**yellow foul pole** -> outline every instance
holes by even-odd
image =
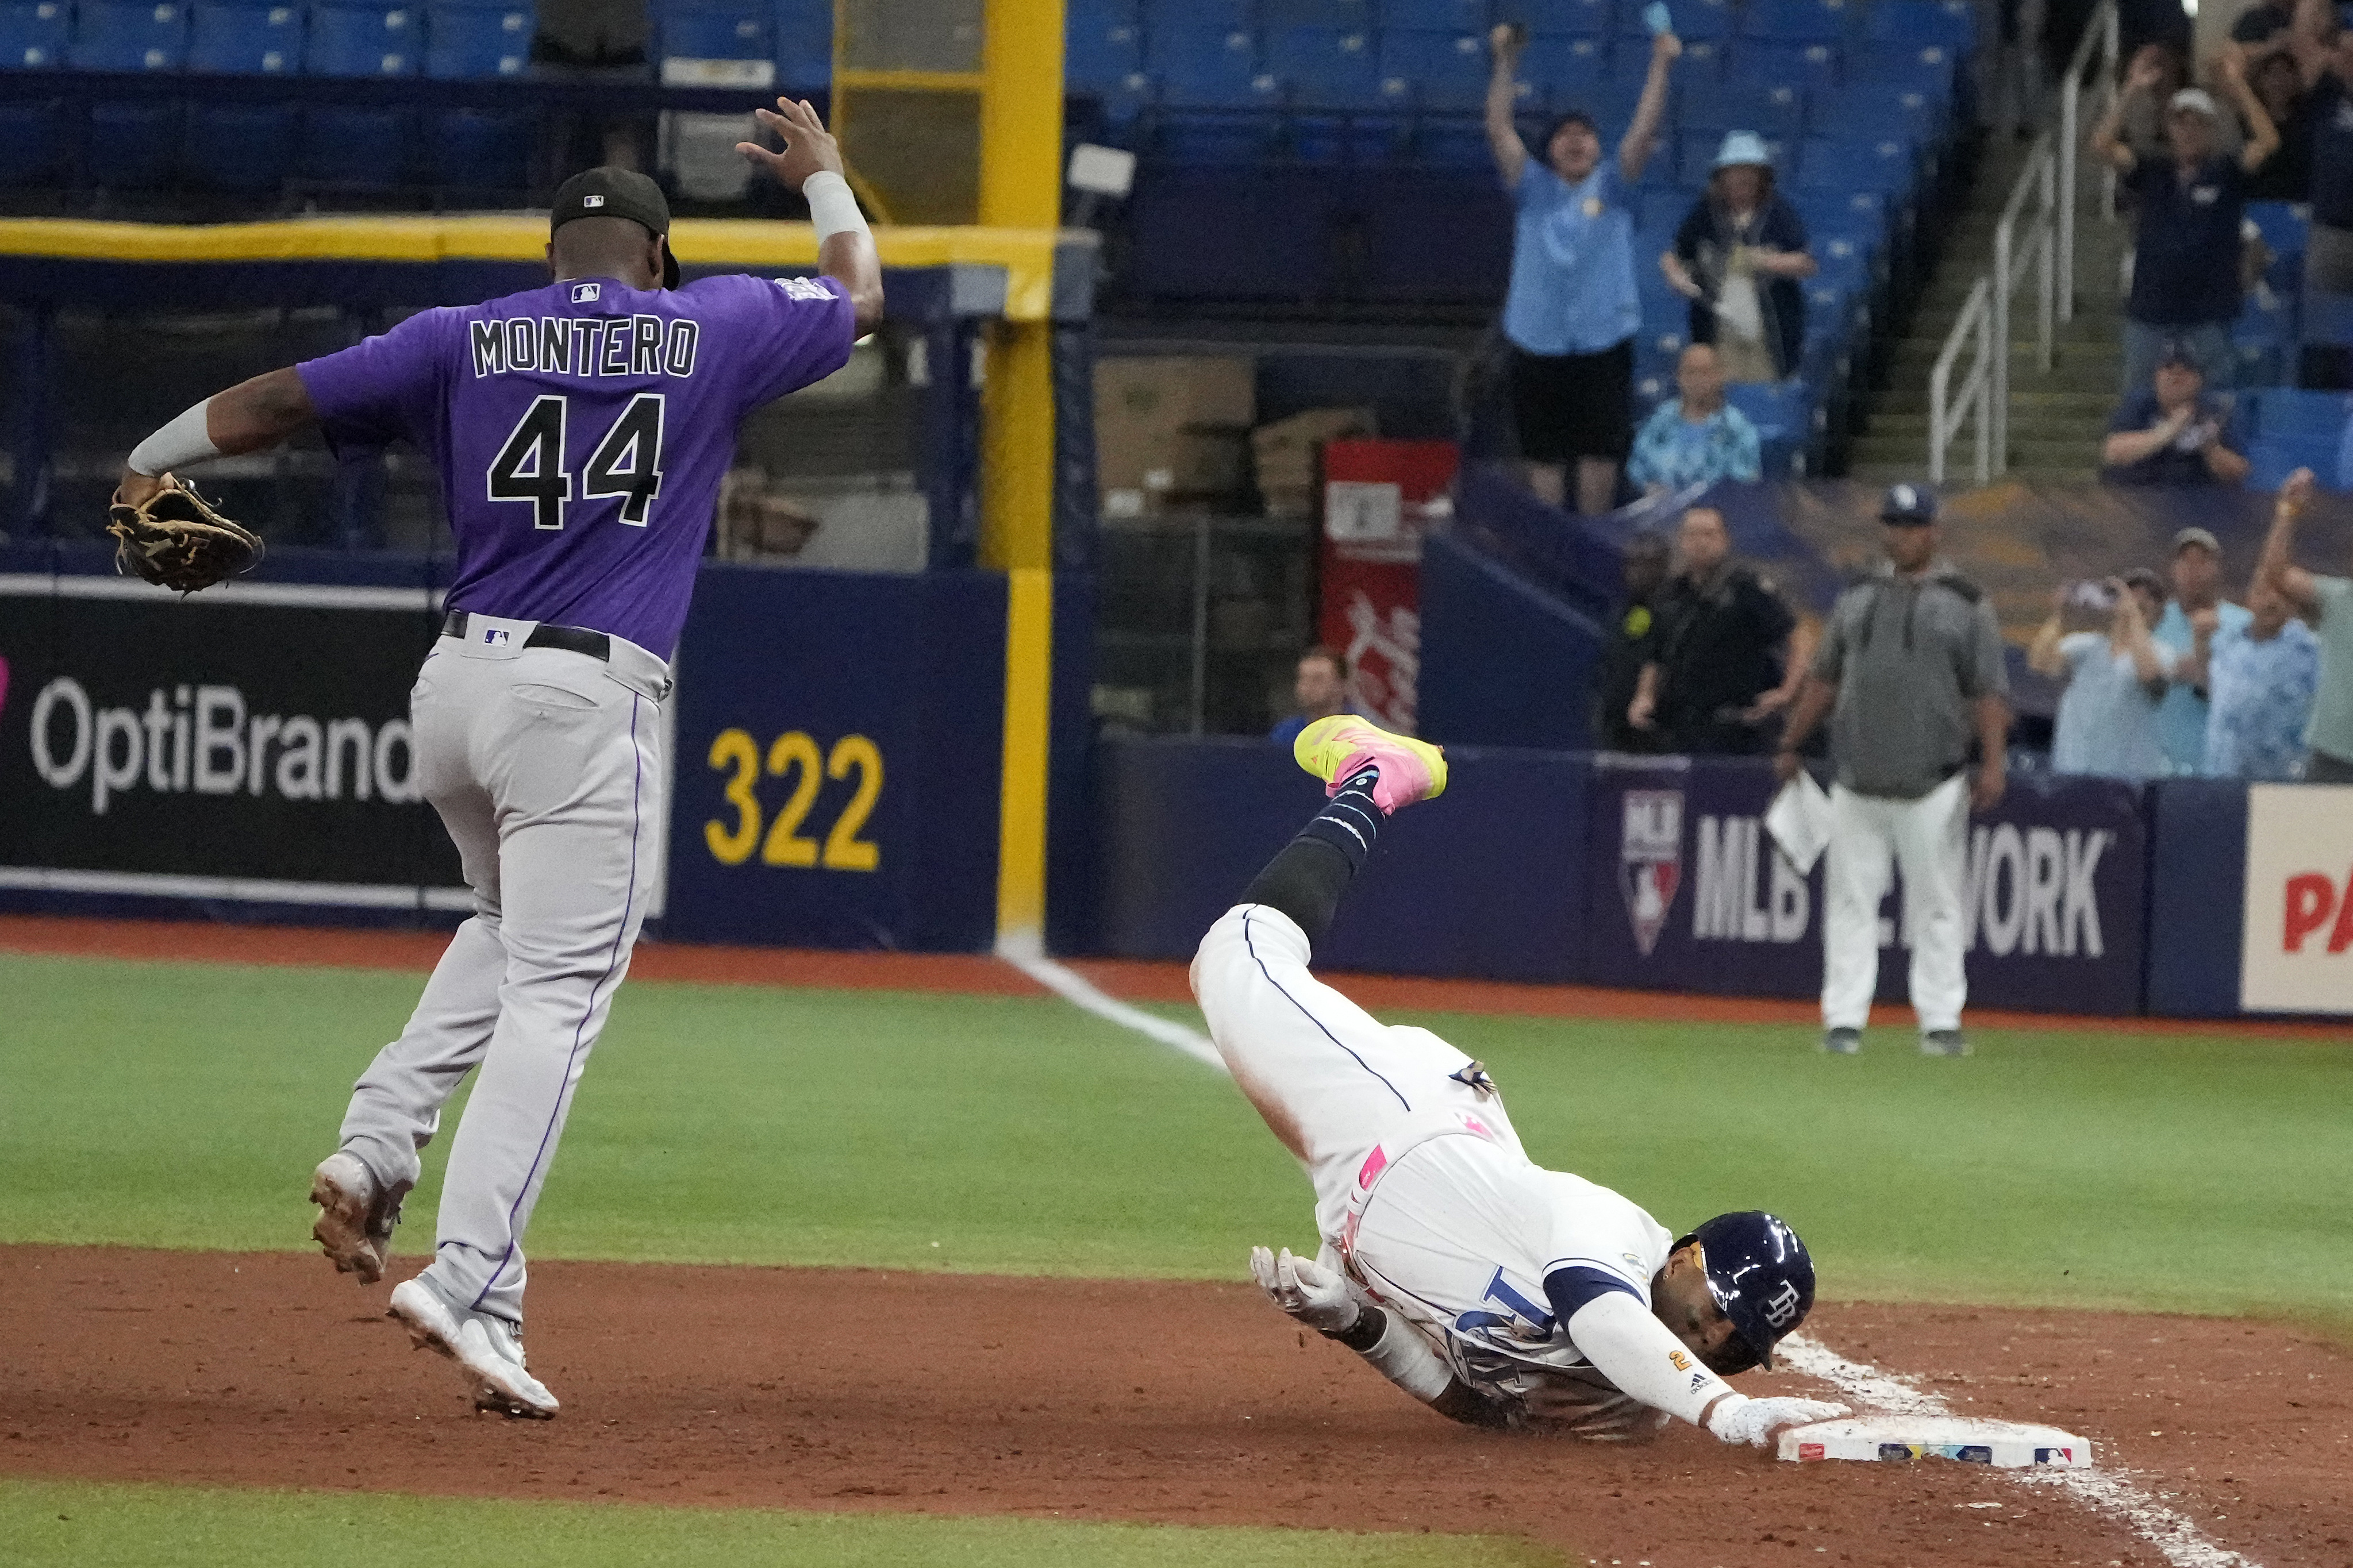
[[[982,564],[1007,573],[1008,592],[997,928],[999,945],[1032,946],[1041,939],[1045,896],[1049,722],[1051,685],[1053,423],[1050,321],[996,322],[988,342],[982,405]],[[987,0],[983,51],[979,223],[989,226],[1052,230],[1060,218],[1064,0]]]

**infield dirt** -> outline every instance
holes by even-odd
[[[565,1402],[550,1425],[473,1415],[448,1363],[414,1352],[381,1313],[387,1285],[363,1289],[301,1257],[12,1246],[0,1261],[0,1471],[52,1477],[669,1503],[1510,1533],[1625,1565],[2159,1563],[2155,1549],[2059,1495],[1957,1464],[1787,1466],[1680,1427],[1641,1449],[1480,1434],[1431,1417],[1341,1351],[1284,1325],[1249,1288],[817,1270],[545,1263],[533,1268],[532,1364]],[[1962,1413],[2050,1421],[2092,1437],[2103,1465],[2134,1471],[2220,1542],[2275,1567],[2353,1561],[2353,1523],[2340,1494],[2353,1466],[2353,1355],[2277,1325],[2179,1317],[1824,1304],[1809,1330],[1840,1352],[1926,1382]],[[1748,1392],[1820,1392],[1798,1377],[1750,1375]]]

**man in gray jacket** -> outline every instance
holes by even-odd
[[[1826,712],[1831,716],[1831,751],[1836,768],[1826,879],[1823,1049],[1856,1054],[1877,984],[1880,905],[1888,889],[1891,862],[1902,868],[1903,931],[1911,949],[1909,995],[1919,1018],[1921,1051],[1941,1057],[1968,1054],[1960,1022],[1967,992],[1963,942],[1967,816],[1996,806],[2006,789],[2007,678],[1998,623],[1981,592],[1938,556],[1936,499],[1922,488],[1900,484],[1888,490],[1881,510],[1887,564],[1838,599],[1787,726],[1775,770],[1785,782],[1799,768],[1799,751]],[[1980,757],[1973,783],[1965,778],[1973,741]]]

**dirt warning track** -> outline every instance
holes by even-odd
[[[387,1286],[361,1289],[302,1256],[0,1247],[0,1472],[100,1479],[675,1503],[1514,1533],[1596,1558],[1668,1568],[1760,1563],[2157,1564],[2153,1548],[2065,1500],[1971,1467],[1782,1465],[1679,1427],[1643,1449],[1473,1433],[1430,1416],[1338,1349],[1284,1325],[1249,1288],[817,1270],[552,1263],[534,1265],[531,1360],[566,1406],[551,1425],[474,1416],[448,1363],[412,1352],[381,1311]],[[1810,1328],[1845,1353],[1926,1379],[1958,1409],[2068,1425],[2161,1489],[2215,1540],[2271,1565],[2353,1561],[2353,1525],[2337,1496],[2353,1465],[2353,1357],[2282,1328],[2204,1319],[1826,1305]],[[1801,1379],[1749,1375],[1750,1392],[1799,1391]]]

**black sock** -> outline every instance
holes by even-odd
[[[1241,902],[1262,904],[1281,910],[1301,927],[1313,946],[1320,944],[1335,915],[1339,899],[1377,841],[1382,815],[1370,792],[1378,776],[1377,768],[1367,765],[1352,775],[1302,832],[1261,870],[1243,894]]]

